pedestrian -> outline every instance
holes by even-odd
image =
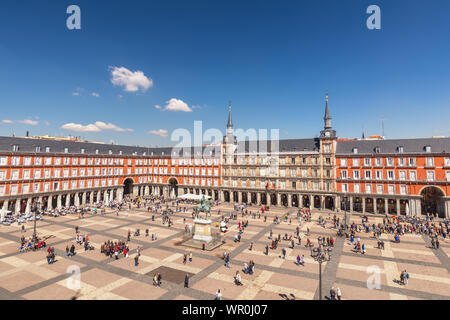
[[[189,282],[189,278],[187,274],[186,274],[184,283],[184,287],[186,288],[190,287],[188,286]]]
[[[192,262],[192,253],[190,250],[189,255],[189,262]]]
[[[222,298],[222,294],[220,289],[218,289],[216,293],[216,297],[215,300],[221,300]]]
[[[139,260],[138,262],[139,258],[139,255],[137,254],[134,259],[135,261],[135,266],[138,266],[139,264]]]
[[[337,299],[340,300],[341,300],[341,291],[339,287],[337,289]]]

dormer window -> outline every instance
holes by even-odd
[[[119,154],[120,155],[122,155],[122,151],[120,149]]]
[[[352,149],[353,154],[357,154],[358,152],[358,147],[357,149],[356,147]]]
[[[374,152],[376,153],[380,153],[380,149],[381,151],[380,146],[379,148],[378,146],[374,148]]]
[[[41,147],[39,146],[36,147],[36,152],[40,152],[41,151]]]
[[[95,154],[99,154],[99,150],[97,148],[95,151]]]
[[[13,145],[13,151],[16,152],[19,150],[19,146],[17,145]]]
[[[112,153],[112,150],[110,150],[108,151],[109,155],[112,155],[113,151]]]
[[[84,154],[85,153],[85,149],[83,147],[81,150],[81,154]]]
[[[400,146],[397,148],[398,152],[399,153],[403,153],[404,151],[404,147],[402,146]]]
[[[146,152],[143,152],[143,156],[146,156]]]
[[[50,151],[50,147],[46,147],[45,150],[46,153],[49,153]]]
[[[425,146],[425,152],[430,153],[431,151],[431,146]]]
[[[69,151],[67,147],[65,148],[64,149],[64,153],[68,153]]]

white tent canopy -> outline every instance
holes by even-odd
[[[184,200],[192,200],[201,201],[203,197],[207,200],[211,199],[211,196],[205,195],[186,194],[180,196],[177,198]]]
[[[5,215],[9,214],[10,213],[12,212],[8,210],[5,210],[1,209],[0,212],[0,221],[3,221],[5,217]]]

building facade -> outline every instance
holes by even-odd
[[[35,205],[49,209],[90,204],[105,200],[121,200],[125,195],[140,196],[150,195],[172,197],[187,193],[204,194],[225,202],[262,204],[270,206],[307,207],[337,211],[345,210],[364,213],[386,213],[394,215],[422,215],[428,213],[436,213],[441,217],[450,217],[450,138],[375,140],[339,140],[332,126],[332,120],[326,96],[325,105],[324,126],[316,138],[303,139],[259,140],[237,141],[229,108],[226,134],[221,145],[183,148],[150,148],[69,141],[12,137],[0,137],[0,209],[16,212],[30,212]]]

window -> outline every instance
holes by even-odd
[[[13,145],[13,151],[15,152],[19,151],[19,146],[17,145]]]
[[[402,180],[406,180],[406,171],[399,171],[399,179]]]
[[[416,173],[415,171],[411,171],[409,172],[410,178],[411,181],[415,181],[416,179]]]
[[[394,159],[392,158],[387,158],[387,162],[386,160],[387,166],[393,167],[391,166],[394,166]]]
[[[0,165],[4,166],[8,164],[7,163],[8,157],[0,157]]]
[[[341,167],[347,167],[347,159],[344,158],[340,160],[340,163]]]
[[[352,161],[352,166],[355,167],[359,167],[359,158],[353,158]]]
[[[405,185],[400,185],[400,194],[405,195],[407,194],[407,186]]]
[[[427,171],[427,180],[430,181],[434,181],[435,177],[435,175],[434,171]]]
[[[341,178],[343,179],[347,179],[348,175],[347,177],[347,170],[343,170],[342,172],[341,170]]]
[[[409,160],[409,166],[414,167],[416,166],[416,159],[414,158],[409,158],[408,162]]]
[[[450,181],[450,171],[447,171],[446,174],[446,180],[449,181]]]
[[[365,185],[366,193],[370,194],[371,192],[372,194],[372,186],[371,184],[367,184]]]
[[[374,148],[374,152],[376,153],[380,153],[381,150],[379,146],[378,146]]]
[[[69,151],[67,147],[64,148],[64,153],[69,153]]]
[[[355,155],[356,154],[358,153],[358,149],[357,148],[353,148],[352,151]]]
[[[393,185],[388,185],[388,193],[391,194],[395,194],[395,186]]]
[[[84,154],[85,153],[85,149],[83,147],[81,150],[81,154]]]
[[[364,161],[364,166],[371,166],[371,159],[369,158],[365,158]]]
[[[354,193],[360,193],[360,184],[354,184]]]
[[[387,179],[390,180],[395,180],[395,172],[392,170],[388,170],[387,173]]]
[[[360,179],[360,174],[359,170],[354,170],[353,173],[353,178],[356,179]]]
[[[446,167],[450,167],[450,157],[445,157],[444,162],[444,166]]]
[[[366,170],[365,173],[365,179],[369,180],[372,179],[372,175],[371,174],[372,172],[370,170]]]
[[[375,158],[375,166],[380,167],[382,166],[382,158]]]
[[[13,195],[17,194],[18,190],[18,185],[11,185],[10,194]]]
[[[431,151],[431,146],[425,146],[425,152],[430,153]]]
[[[342,192],[348,192],[348,184],[344,183],[343,185],[342,183]],[[308,188],[304,188],[305,190]]]
[[[45,152],[48,153],[50,152],[50,147],[45,147]]]
[[[427,157],[426,160],[426,166],[429,167],[433,167],[434,165],[434,158],[430,157]]]
[[[20,157],[12,157],[12,164],[13,166],[17,166],[20,165]]]
[[[398,166],[401,166],[402,167],[406,165],[406,159],[404,158],[399,158],[398,161]]]
[[[404,147],[403,146],[399,146],[397,149],[398,153],[403,153],[404,151]]]
[[[6,179],[6,171],[0,171],[0,181],[2,181]]]
[[[377,193],[379,194],[383,194],[383,185],[377,185]]]
[[[382,180],[383,178],[383,172],[380,170],[376,170],[376,180]]]
[[[11,176],[11,180],[18,180],[19,178],[19,171],[17,170],[12,170]]]

